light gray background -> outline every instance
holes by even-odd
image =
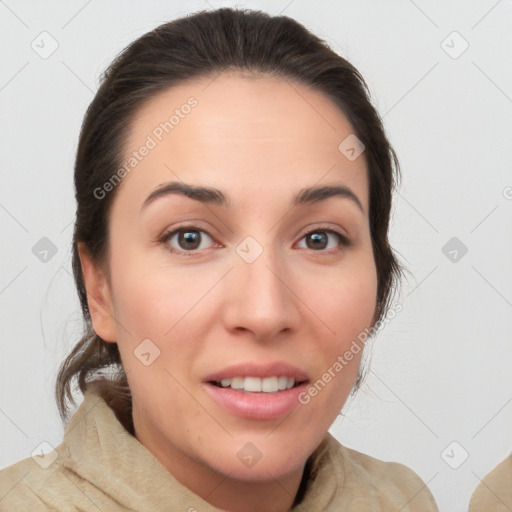
[[[382,459],[399,461],[411,467],[428,483],[442,512],[466,511],[469,498],[480,479],[509,454],[511,447],[512,403],[512,273],[510,264],[512,249],[512,70],[510,63],[512,44],[512,6],[510,1],[391,1],[309,2],[302,0],[232,2],[122,1],[61,1],[47,2],[0,0],[0,179],[0,273],[0,435],[2,468],[28,456],[43,440],[56,447],[63,434],[53,395],[57,366],[80,336],[81,320],[70,271],[70,245],[74,212],[72,169],[80,123],[96,89],[100,73],[124,46],[158,24],[197,10],[236,5],[288,15],[300,21],[355,64],[365,78],[402,164],[404,179],[395,207],[392,242],[413,274],[399,298],[403,308],[373,342],[371,371],[365,385],[330,430],[344,444]],[[58,42],[58,49],[45,60],[30,47],[45,30]],[[43,263],[31,249],[43,237],[48,237],[59,251]],[[441,250],[455,236],[469,249],[453,263]],[[470,46],[460,56],[465,40]]]

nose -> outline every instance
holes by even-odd
[[[286,271],[284,263],[280,261],[268,251],[264,251],[262,255],[254,262],[248,263],[241,259],[236,261],[234,269],[230,274],[226,299],[224,303],[223,314],[225,327],[232,332],[249,332],[258,340],[275,339],[279,334],[297,329],[300,315],[297,298],[294,294],[290,276]]]

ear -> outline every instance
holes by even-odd
[[[87,249],[82,243],[78,243],[78,248],[85,287],[86,289],[88,305],[94,332],[105,341],[110,342],[116,342],[117,338],[116,331],[116,323],[114,315],[114,310],[111,298],[110,287],[104,272],[94,263]]]

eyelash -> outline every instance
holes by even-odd
[[[171,253],[188,257],[197,256],[202,250],[183,251],[174,249],[168,245],[169,240],[175,235],[181,232],[192,231],[197,231],[201,233],[206,233],[213,241],[213,237],[208,232],[193,225],[183,225],[170,231],[165,232],[158,240],[160,244],[165,245],[167,250]],[[341,245],[346,248],[350,247],[352,243],[348,238],[339,232],[327,226],[320,226],[303,234],[300,240],[301,240],[314,233],[329,233],[337,236]],[[340,250],[339,245],[333,249],[324,249],[320,250],[308,249],[313,252],[323,254],[335,254]]]

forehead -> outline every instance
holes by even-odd
[[[126,176],[122,188],[126,200],[140,203],[152,189],[167,181],[181,180],[191,184],[208,185],[228,191],[229,195],[246,199],[256,191],[269,197],[283,197],[282,191],[333,182],[342,182],[354,190],[367,210],[367,175],[364,154],[352,162],[339,149],[340,143],[355,132],[350,123],[333,101],[320,92],[305,85],[267,75],[259,76],[230,72],[218,76],[191,81],[169,88],[150,99],[140,108],[132,122],[127,139],[125,161],[144,146],[151,147]]]

